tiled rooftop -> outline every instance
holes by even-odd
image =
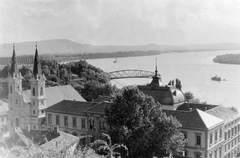
[[[217,107],[218,105],[203,104],[191,103],[185,103],[181,105],[175,110],[186,111],[190,111],[196,109],[200,109],[198,110],[204,111]]]
[[[83,113],[83,112],[91,107],[93,107],[96,103],[85,102],[79,101],[65,100],[63,100],[59,102],[50,107],[49,107],[46,109],[47,111],[62,112],[70,114],[78,114]]]
[[[196,109],[192,111],[180,111],[164,110],[164,111],[168,116],[172,115],[174,117],[181,123],[183,128],[201,129],[208,129],[214,126],[223,122],[223,120],[197,109]]]
[[[237,117],[238,116],[240,115],[236,112],[228,108],[222,106],[218,106],[216,107],[206,111],[206,113],[210,114],[221,119],[225,121],[228,121],[233,119]]]

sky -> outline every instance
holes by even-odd
[[[51,39],[68,39],[79,43],[99,45],[140,45],[152,43],[157,44],[175,45],[192,44],[215,43],[229,42],[240,43],[240,0],[0,0],[0,43],[14,43],[29,41],[37,41]]]

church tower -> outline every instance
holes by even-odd
[[[36,48],[34,60],[33,71],[33,75],[31,81],[31,112],[32,116],[35,116],[41,118],[41,116],[44,117],[45,115],[44,109],[46,108],[46,98],[45,83],[46,79],[44,75],[45,74],[42,74],[40,61],[39,59],[37,47],[37,42],[36,44]],[[40,127],[38,126],[38,128],[42,128]]]
[[[15,47],[13,44],[13,53],[12,57],[11,64],[10,72],[8,78],[8,84],[9,96],[9,100],[14,93],[15,92],[21,93],[22,91],[22,78],[21,74],[18,69],[17,64],[15,51]]]
[[[9,94],[8,92],[9,104],[9,118],[8,123],[9,121],[9,126],[10,134],[14,133],[15,127],[21,127],[22,123],[21,122],[21,115],[18,110],[22,108],[22,78],[21,74],[18,69],[17,64],[15,51],[15,47],[13,44],[13,53],[11,63],[10,72],[8,76],[8,86]]]

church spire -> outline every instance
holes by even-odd
[[[157,65],[157,58],[156,60],[156,65],[155,74],[152,78],[152,82],[149,84],[152,86],[159,86],[160,85],[159,82],[160,77],[158,76]]]
[[[18,75],[19,71],[18,71],[16,58],[15,49],[15,45],[13,42],[13,53],[11,63],[11,67],[10,72],[11,76]]]
[[[36,48],[34,60],[33,75],[36,79],[37,77],[38,75],[40,77],[42,72],[41,71],[41,67],[39,58],[38,54],[37,45],[37,41],[35,47],[36,45]]]

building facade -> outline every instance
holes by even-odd
[[[100,136],[101,133],[106,133],[109,127],[107,125],[105,118],[105,108],[111,105],[110,104],[110,103],[103,102],[99,103],[74,101],[66,100],[64,100],[46,109],[46,127],[49,129],[53,129],[54,127],[58,127],[60,131],[61,130],[76,136],[92,136],[88,138],[83,138],[83,144],[89,143],[96,139]]]

